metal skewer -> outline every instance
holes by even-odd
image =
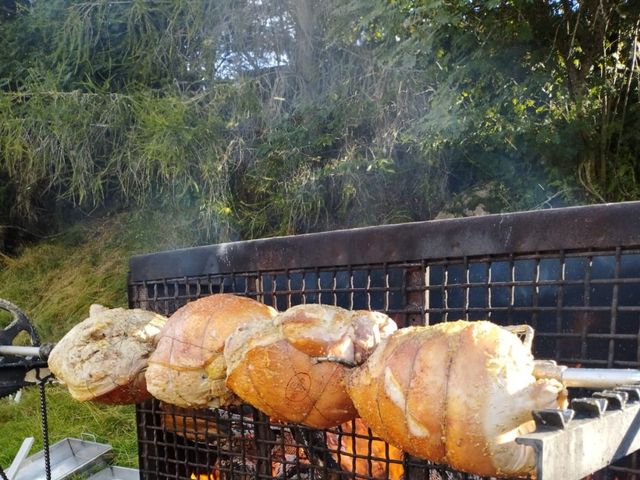
[[[577,387],[595,389],[601,389],[614,388],[618,386],[634,384],[640,383],[640,370],[634,369],[618,369],[574,368],[558,365],[555,361],[549,360],[536,360],[534,363],[534,370],[533,375],[537,378],[551,378],[557,380],[567,387]]]
[[[41,351],[43,347],[35,346],[26,346],[4,345],[0,345],[0,356],[12,356],[29,357],[33,357],[48,358],[48,351],[46,355],[41,355],[45,352]]]

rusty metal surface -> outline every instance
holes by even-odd
[[[217,292],[244,294],[281,310],[302,303],[325,303],[352,309],[383,310],[402,327],[460,319],[487,319],[504,326],[528,324],[537,331],[534,347],[535,358],[551,358],[568,367],[640,368],[640,202],[636,202],[405,224],[216,245],[133,257],[129,280],[129,305],[169,315],[189,301]],[[188,480],[195,470],[208,473],[213,466],[240,479],[243,459],[251,457],[261,473],[252,478],[271,478],[269,463],[303,471],[312,478],[328,478],[328,472],[364,480],[379,480],[372,470],[357,475],[350,466],[335,468],[310,464],[309,455],[336,452],[320,444],[309,451],[306,439],[293,437],[286,441],[298,452],[285,462],[271,454],[280,441],[270,436],[268,419],[255,417],[245,428],[255,433],[259,448],[246,444],[235,445],[222,433],[204,443],[191,441],[166,430],[162,424],[163,411],[156,401],[136,407],[141,478]],[[479,479],[404,455],[403,468],[407,479]],[[606,398],[573,398],[592,394],[578,389],[571,396],[577,418],[608,416],[605,405],[619,397],[608,393]],[[638,454],[622,459],[594,477],[629,479],[640,475]],[[373,466],[372,451],[358,447],[358,452],[341,454],[345,461],[363,460]],[[220,420],[210,418],[211,412],[197,411],[192,419],[215,425]],[[640,401],[640,392],[634,387],[621,405]],[[341,433],[344,444],[353,445],[357,438],[348,432]],[[598,433],[616,442],[615,434],[605,434],[613,424]],[[573,429],[578,425],[562,416],[560,422]],[[376,460],[393,466],[386,454]],[[563,447],[554,459],[562,462]],[[612,458],[597,463],[606,465]]]
[[[384,258],[386,262],[410,261],[419,259],[448,258],[466,256],[512,254],[564,249],[569,245],[576,249],[595,249],[616,246],[628,247],[640,245],[640,201],[615,204],[608,204],[423,222],[408,223],[230,243],[135,256],[130,259],[131,282],[161,278],[203,275],[221,273],[278,269],[367,264]]]

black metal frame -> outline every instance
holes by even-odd
[[[401,327],[464,318],[472,320],[486,318],[501,324],[531,324],[536,330],[535,355],[569,365],[628,368],[640,366],[640,202],[623,203],[375,227],[233,243],[135,256],[130,261],[129,294],[130,305],[170,314],[186,302],[215,292],[231,292],[249,296],[281,309],[300,303],[322,303],[386,311]],[[327,435],[355,442],[354,434],[340,431],[318,432],[299,427],[274,425],[251,408],[233,429],[219,412],[183,412],[151,402],[137,407],[141,476],[145,478],[185,478],[214,466],[228,478],[272,478],[272,465],[279,464],[313,478],[386,478],[390,473],[376,474],[374,467],[381,465],[371,460],[373,440],[368,440],[367,451],[348,452],[326,446]],[[402,461],[409,478],[471,478],[405,457]],[[634,456],[608,471],[620,476],[640,474]],[[351,473],[348,466],[356,457],[370,463],[365,472]],[[277,444],[294,452],[286,458],[277,457]],[[255,472],[241,473],[243,462],[255,465]],[[238,437],[249,432],[254,441],[242,443]],[[395,464],[387,451],[380,464]],[[173,420],[169,424],[180,429],[167,429],[167,412]],[[191,430],[183,422],[190,417]]]

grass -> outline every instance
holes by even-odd
[[[88,316],[89,306],[93,303],[100,303],[110,307],[127,307],[126,287],[129,256],[134,254],[191,245],[194,241],[192,224],[185,212],[140,212],[122,214],[74,226],[58,237],[24,248],[17,257],[0,256],[0,296],[16,304],[32,319],[43,341],[53,342],[58,340],[74,325]],[[51,443],[68,436],[78,438],[84,434],[94,435],[98,441],[111,444],[115,453],[115,464],[125,466],[137,466],[137,453],[134,406],[111,406],[76,402],[61,385],[48,385],[47,390],[49,428]],[[32,435],[36,439],[32,453],[42,449],[38,388],[31,387],[24,390],[21,401],[17,404],[10,398],[0,399],[0,465],[6,468],[11,462],[24,438]],[[3,313],[0,317],[0,328],[5,326],[10,317]]]
[[[97,442],[112,444],[115,455],[115,463],[124,466],[137,466],[137,453],[134,406],[109,406],[90,403],[80,403],[73,400],[63,386],[51,385],[46,388],[48,420],[51,444],[66,437],[80,438],[85,435],[89,435],[92,441],[94,436]],[[23,390],[22,400],[18,404],[9,398],[0,400],[0,464],[6,468],[11,462],[25,437],[31,436],[35,438],[32,454],[42,449],[42,437],[38,389],[34,387]]]

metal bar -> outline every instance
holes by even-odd
[[[450,258],[454,257],[527,253],[562,249],[570,245],[572,249],[600,249],[614,246],[631,247],[640,245],[640,202],[619,203],[463,218],[373,227],[231,243],[135,256],[130,259],[131,282],[162,278],[205,275],[209,273],[242,272],[260,270],[366,264],[379,262],[383,258],[388,262]],[[544,235],[532,235],[532,232],[544,232]]]
[[[619,285],[614,282],[613,287],[611,308],[610,327],[610,333],[615,335],[618,321],[619,291]],[[619,279],[621,267],[621,248],[617,246],[615,258],[615,265],[614,280]],[[613,337],[609,340],[608,351],[608,367],[612,367],[614,363],[615,349],[615,340]]]
[[[540,287],[538,282],[540,274],[540,264],[539,259],[536,259],[535,268],[535,272],[533,282],[532,297],[531,310],[529,311],[531,316],[531,325],[534,331],[538,329],[538,325],[539,313],[536,309],[538,308],[539,303],[540,291]]]
[[[634,369],[621,369],[605,368],[601,369],[591,368],[571,368],[561,365],[557,365],[555,361],[541,360],[534,361],[534,368],[533,375],[537,378],[551,378],[559,381],[568,387],[598,389],[613,388],[617,386],[627,385],[640,383],[640,370]]]
[[[533,446],[536,456],[536,480],[579,480],[640,448],[640,404],[634,403],[620,410],[607,411],[599,418],[575,419],[568,423],[564,429],[535,432],[515,439],[518,444]]]
[[[611,388],[617,386],[628,384],[640,383],[640,370],[630,369],[615,369],[611,368],[603,369],[579,368],[567,368],[562,373],[560,381],[567,387],[577,387],[595,389]]]
[[[28,455],[31,449],[34,442],[34,437],[28,437],[24,439],[20,448],[9,468],[7,469],[6,473],[6,477],[10,480],[14,479],[23,462]]]
[[[4,355],[7,356],[35,357],[40,357],[40,347],[21,346],[7,345],[0,345],[0,356]]]
[[[563,323],[564,297],[565,287],[562,283],[557,290],[556,301],[555,324],[555,332],[563,332],[562,323]],[[560,270],[560,279],[563,283],[566,279],[566,261],[564,248],[559,252]],[[562,354],[562,343],[560,338],[556,338],[555,345],[555,359],[557,362]]]
[[[423,283],[426,282],[423,268],[413,268],[405,271],[405,276],[404,281],[407,287],[405,290],[407,292],[406,296],[405,305],[407,312],[404,326],[425,325],[425,292]],[[409,289],[410,285],[412,287],[420,287],[422,288]]]

